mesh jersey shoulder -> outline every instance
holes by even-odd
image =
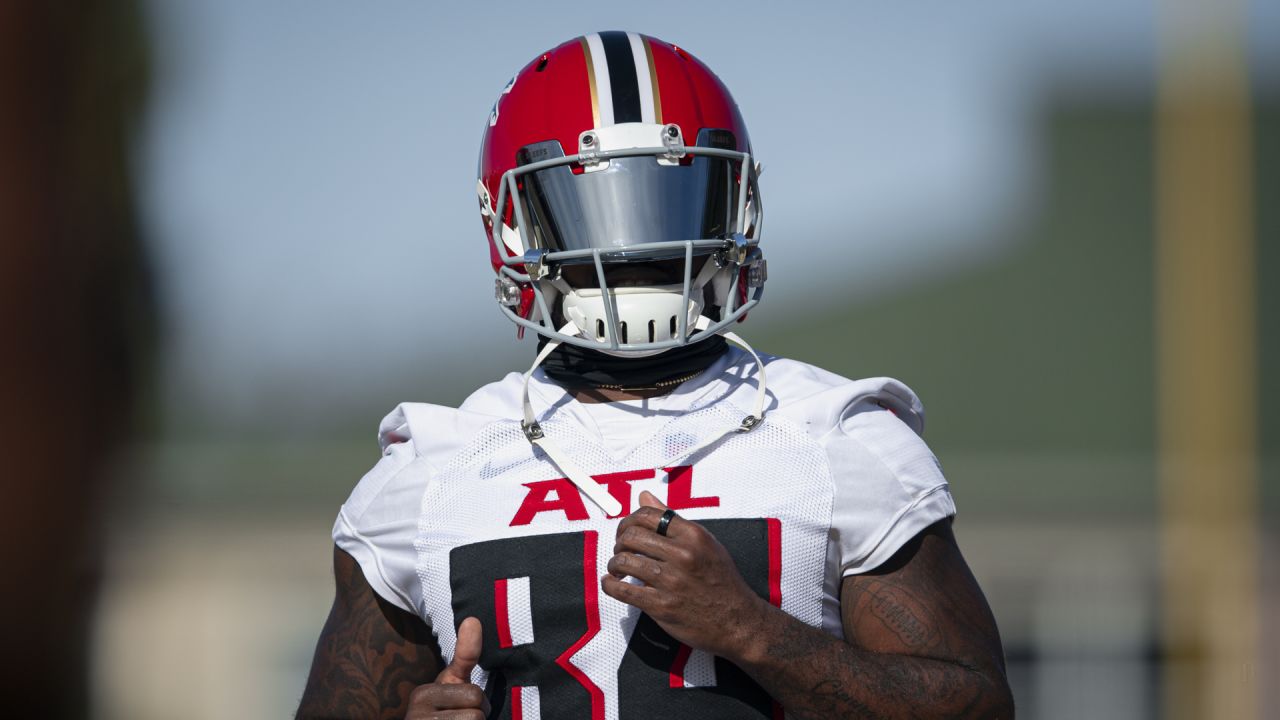
[[[520,418],[522,383],[523,375],[513,371],[497,381],[489,383],[477,389],[459,406],[459,410],[499,418]]]
[[[774,414],[801,424],[824,447],[830,464],[835,492],[831,525],[838,542],[842,575],[855,574],[876,568],[924,528],[956,512],[948,484],[934,455],[923,440],[924,410],[921,401],[908,386],[891,378],[848,379],[802,362],[777,358],[765,362]]]
[[[826,432],[851,413],[887,409],[919,436],[924,432],[924,408],[918,397],[908,386],[893,378],[881,377],[853,380],[803,362],[784,358],[770,357],[765,360],[772,406],[785,415],[822,433]]]
[[[333,539],[338,546],[357,560],[370,584],[383,598],[409,612],[417,612],[421,595],[416,579],[414,542],[422,497],[436,471],[495,418],[484,414],[424,403],[403,403],[384,418],[379,427],[378,440],[383,457],[363,476],[339,511],[333,530]]]

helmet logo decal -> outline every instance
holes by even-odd
[[[597,128],[627,122],[661,123],[661,113],[657,77],[653,67],[652,52],[645,38],[636,33],[609,31],[584,36],[583,42],[593,109],[593,119]]]
[[[506,85],[494,103],[489,118],[488,123],[490,127],[496,126],[499,116],[499,106],[503,97],[510,93],[516,82],[517,76],[513,76]]]

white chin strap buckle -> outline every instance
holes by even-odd
[[[531,443],[545,438],[545,435],[539,423],[536,422],[530,423],[521,422],[521,427],[526,437]]]

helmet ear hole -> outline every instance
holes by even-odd
[[[620,342],[624,344],[628,342],[628,337],[627,322],[624,321],[619,323],[620,329]]]
[[[650,320],[648,324],[648,339],[650,343],[655,342],[656,326],[656,320]]]
[[[596,329],[597,339],[601,341],[605,340],[605,335],[604,324],[603,320],[597,320],[596,325]]]
[[[677,317],[673,315],[670,319],[670,337],[675,339],[677,332]]]

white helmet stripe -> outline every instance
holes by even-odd
[[[627,33],[635,65],[642,117],[641,121],[645,123],[655,123],[660,122],[656,119],[654,90],[656,85],[649,55],[644,46],[644,39],[635,32]]]
[[[597,32],[586,35],[587,47],[590,54],[589,63],[590,72],[593,73],[599,110],[599,127],[610,126],[614,124],[613,100],[612,87],[610,82],[608,64],[601,37]]]

